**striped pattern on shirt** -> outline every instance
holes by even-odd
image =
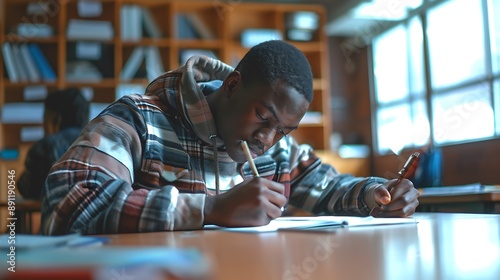
[[[87,125],[83,132],[64,156],[52,167],[44,188],[42,208],[42,233],[53,235],[77,232],[88,234],[198,229],[203,227],[203,210],[206,195],[214,195],[215,180],[219,180],[221,191],[226,191],[252,175],[248,164],[237,164],[219,147],[216,158],[210,142],[205,138],[214,122],[209,110],[204,112],[204,116],[194,116],[184,102],[195,103],[207,103],[197,84],[212,79],[223,79],[232,69],[218,61],[206,58],[198,58],[196,70],[201,73],[190,74],[191,79],[185,78],[190,70],[185,67],[164,74],[151,83],[145,95],[130,95],[122,98],[111,105]],[[316,213],[366,215],[376,204],[370,191],[386,180],[378,178],[358,178],[348,175],[338,174],[333,167],[321,163],[308,145],[299,146],[292,137],[285,137],[262,156],[256,159],[256,164],[262,176],[284,184],[289,198],[289,204]],[[219,174],[215,174],[215,164],[219,164]],[[204,125],[201,120],[213,123]],[[222,140],[217,138],[218,147]]]

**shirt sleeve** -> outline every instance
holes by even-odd
[[[87,125],[82,134],[68,151],[52,168],[47,178],[42,205],[42,234],[55,235],[76,232],[87,234],[142,232],[201,228],[203,224],[203,210],[205,194],[180,194],[174,184],[150,189],[134,184],[134,170],[140,167],[146,131],[146,125],[139,109],[131,99],[123,98],[111,105],[100,115]]]
[[[291,165],[291,190],[289,203],[294,206],[316,214],[365,216],[369,214],[370,210],[379,205],[375,202],[374,195],[375,189],[386,181],[386,179],[375,177],[356,177],[350,174],[339,174],[332,165],[323,163],[314,153],[312,148],[307,145],[298,145],[293,138],[289,137],[289,150]]]

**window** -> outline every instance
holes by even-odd
[[[437,0],[424,2],[422,8],[409,13],[409,17],[375,38],[372,45],[373,57],[374,106],[376,130],[375,143],[378,153],[383,154],[391,151],[397,154],[404,148],[417,147],[429,143],[440,145],[486,139],[500,136],[500,1],[492,0]]]
[[[500,74],[500,1],[496,0],[488,0],[488,12],[489,10],[488,16],[490,21],[489,24],[491,45],[492,57],[493,70],[496,74]]]
[[[429,47],[431,79],[433,89],[437,89],[454,85],[461,82],[478,78],[485,75],[486,68],[485,62],[484,30],[481,0],[451,0],[433,9],[428,12],[428,21],[427,34],[429,42]]]
[[[374,71],[377,109],[377,140],[379,151],[385,152],[390,151],[397,153],[408,145],[422,145],[428,142],[429,136],[429,124],[425,102],[425,85],[422,40],[422,26],[419,18],[413,18],[406,26],[398,26],[375,39],[373,44],[374,56]]]

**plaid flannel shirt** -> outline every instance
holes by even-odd
[[[96,118],[90,122],[69,150],[52,168],[46,181],[42,206],[42,234],[63,234],[71,232],[81,232],[87,234],[198,229],[204,227],[203,212],[206,195],[214,195],[215,180],[219,180],[222,193],[252,175],[247,163],[242,165],[233,161],[225,151],[222,139],[216,139],[218,149],[216,158],[209,137],[215,127],[205,96],[210,93],[210,87],[200,87],[200,83],[216,80],[223,80],[233,69],[219,61],[204,57],[191,58],[182,68],[165,73],[149,84],[145,95],[128,95],[113,103]],[[256,164],[262,176],[284,184],[289,193],[289,204],[316,213],[367,215],[372,207],[376,206],[373,196],[374,189],[386,180],[379,178],[359,178],[346,174],[338,174],[332,166],[321,163],[308,145],[298,145],[291,136],[284,138],[263,155],[256,159]],[[214,173],[216,163],[219,167],[219,174]]]

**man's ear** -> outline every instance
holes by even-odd
[[[226,93],[230,98],[235,91],[238,86],[241,82],[241,75],[239,71],[233,71],[227,76],[223,83],[223,88]]]

